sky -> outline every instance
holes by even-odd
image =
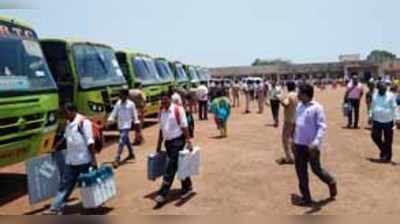
[[[251,65],[255,58],[271,59],[278,58],[287,59],[296,63],[337,61],[340,54],[360,53],[365,58],[372,49],[384,49],[400,55],[400,41],[399,16],[400,1],[396,0],[275,0],[115,0],[111,1],[97,0],[33,0],[29,1],[15,0],[3,0],[0,4],[0,15],[8,15],[28,22],[33,25],[40,37],[73,37],[88,40],[93,40],[111,45],[115,49],[129,49],[186,63],[210,67]],[[6,4],[12,2],[19,1],[18,4]]]

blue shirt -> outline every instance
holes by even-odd
[[[309,146],[311,145],[316,146],[320,149],[322,144],[322,141],[326,131],[327,126],[324,112],[322,107],[318,102],[312,101],[306,104],[299,103],[296,110],[296,119],[295,128],[294,143],[298,145]]]

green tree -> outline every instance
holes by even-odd
[[[376,63],[380,63],[384,62],[388,60],[391,60],[396,59],[396,55],[390,52],[383,50],[374,50],[368,55],[367,60],[368,61]]]
[[[291,61],[283,59],[278,58],[276,59],[267,60],[256,58],[254,62],[253,61],[252,66],[257,66],[274,65],[286,65],[291,64]]]

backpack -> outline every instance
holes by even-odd
[[[85,117],[83,117],[79,122],[78,126],[78,130],[81,135],[85,138],[85,136],[83,132],[83,123],[85,120],[89,120],[91,122],[92,126],[92,131],[94,142],[94,148],[97,153],[100,153],[102,149],[104,146],[104,142],[103,131],[101,126],[95,122]]]

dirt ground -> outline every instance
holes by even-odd
[[[314,199],[319,202],[314,208],[300,208],[291,204],[291,194],[298,194],[297,181],[293,166],[280,166],[274,161],[283,154],[280,137],[281,130],[271,126],[272,120],[269,107],[263,115],[256,114],[255,104],[251,115],[242,114],[243,109],[235,108],[229,124],[229,137],[225,139],[214,138],[218,135],[212,120],[197,122],[195,144],[201,146],[202,167],[200,176],[194,178],[195,194],[189,200],[181,201],[176,197],[176,191],[180,186],[179,182],[174,182],[174,190],[168,204],[159,209],[153,209],[155,204],[152,199],[160,184],[160,180],[153,182],[147,180],[147,155],[155,150],[158,126],[154,125],[145,129],[146,144],[136,148],[137,159],[135,163],[127,163],[114,172],[118,189],[118,196],[106,204],[104,208],[94,211],[89,211],[90,214],[280,214],[388,214],[400,212],[400,179],[398,174],[400,167],[394,164],[388,165],[372,163],[367,158],[376,158],[378,154],[377,149],[370,139],[369,131],[365,129],[367,119],[363,100],[360,124],[362,128],[358,130],[344,129],[345,121],[341,113],[341,102],[343,90],[317,90],[317,100],[324,105],[328,122],[328,131],[323,149],[323,165],[337,177],[339,195],[335,201],[328,201],[329,193],[327,187],[311,174],[311,188]],[[20,164],[0,170],[1,193],[0,204],[0,214],[40,214],[48,206],[49,201],[33,206],[29,205],[25,184],[24,164]],[[79,201],[79,191],[75,191],[68,210],[70,214],[85,214]],[[112,161],[116,152],[116,145],[112,144],[102,152],[100,158],[102,162]],[[394,161],[400,161],[398,131],[395,135],[394,152]]]

